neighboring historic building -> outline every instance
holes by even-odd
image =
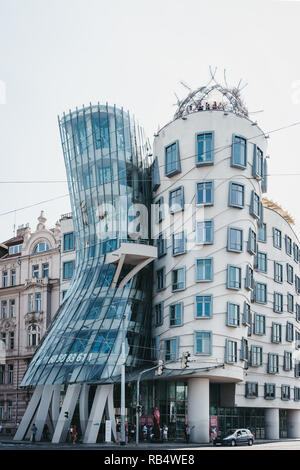
[[[75,238],[72,215],[71,213],[62,215],[60,220],[61,230],[61,259],[60,292],[60,300],[61,304],[64,299],[71,282],[75,268]]]
[[[48,229],[45,225],[46,219],[42,211],[38,219],[36,230],[32,232],[29,226],[21,227],[17,230],[16,236],[2,243],[0,254],[0,380],[0,423],[2,424],[4,433],[15,432],[17,425],[21,420],[32,394],[29,390],[18,388],[31,359],[40,341],[59,306],[60,278],[60,227],[58,223],[54,229]]]

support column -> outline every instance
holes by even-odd
[[[68,387],[61,410],[59,416],[55,429],[54,434],[52,439],[52,443],[65,442],[68,431],[74,412],[77,402],[81,388],[81,384],[72,384],[68,386]],[[66,412],[68,412],[68,417],[64,417]]]
[[[295,439],[296,438],[300,438],[300,410],[288,410],[287,413],[287,437]]]
[[[97,437],[99,432],[100,425],[105,407],[108,396],[113,393],[113,385],[98,385],[96,391],[91,411],[89,417],[86,429],[83,440],[84,443],[94,443],[97,441]]]
[[[14,437],[14,440],[20,440],[24,439],[24,438],[32,420],[34,416],[42,395],[44,385],[38,385],[35,389],[35,390],[31,399],[27,407],[24,415],[16,433]]]
[[[191,442],[200,443],[208,443],[210,439],[209,438],[209,379],[205,378],[193,378],[188,380],[188,424],[193,427],[194,427],[191,432]]]
[[[279,439],[279,424],[280,426],[279,417],[279,409],[270,408],[266,408],[265,411],[265,435],[266,439],[275,440]]]
[[[89,390],[90,388],[88,384],[84,383],[82,386],[82,389],[80,394],[79,407],[80,422],[82,435],[85,433],[88,420],[88,402]]]
[[[44,385],[42,396],[40,402],[35,419],[35,424],[37,428],[36,437],[36,441],[40,441],[41,439],[42,434],[44,426],[46,422],[53,392],[53,385]]]

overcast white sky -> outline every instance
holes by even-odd
[[[171,119],[175,110],[175,92],[183,98],[186,90],[179,83],[182,79],[193,88],[206,84],[209,78],[209,65],[219,68],[217,76],[221,81],[226,68],[228,83],[237,84],[241,77],[248,85],[242,93],[249,111],[265,110],[254,116],[265,133],[300,120],[300,62],[299,58],[300,30],[300,1],[243,0],[42,0],[0,0],[0,86],[0,201],[0,242],[13,236],[14,214],[5,216],[1,214],[68,193],[67,184],[11,184],[6,181],[66,180],[56,115],[83,104],[106,102],[122,106],[136,116],[152,142],[154,131]],[[299,188],[300,184],[299,125],[270,135],[269,144],[269,196],[291,212],[300,228]],[[44,209],[49,225],[53,226],[60,215],[70,210],[68,197],[16,212],[16,225],[28,223],[35,228],[40,210]],[[3,97],[3,83],[6,93]]]

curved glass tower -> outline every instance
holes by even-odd
[[[45,384],[64,384],[88,382],[102,383],[118,376],[121,370],[121,351],[122,333],[126,334],[126,364],[128,369],[140,367],[147,358],[151,329],[151,289],[147,288],[148,266],[133,276],[125,284],[121,282],[133,267],[129,262],[121,266],[107,261],[109,253],[116,252],[122,245],[148,243],[148,234],[144,224],[139,223],[137,207],[150,207],[151,192],[147,152],[148,146],[144,138],[142,129],[121,109],[99,104],[71,112],[58,118],[70,194],[76,238],[76,267],[72,283],[49,331],[43,339],[22,381],[22,386],[31,386]]]

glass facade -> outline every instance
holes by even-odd
[[[148,234],[130,239],[135,215],[133,211],[134,203],[150,207],[151,190],[149,174],[150,163],[147,158],[148,145],[144,138],[142,129],[121,109],[99,104],[71,112],[59,118],[59,123],[73,216],[76,253],[75,269],[71,283],[51,327],[42,340],[22,381],[22,386],[33,386],[37,384],[59,384],[89,382],[102,383],[120,375],[122,369],[120,365],[123,317],[126,339],[126,369],[142,367],[149,358],[151,327],[151,293],[147,284],[149,266],[137,274],[122,288],[112,283],[117,265],[105,263],[105,254],[119,248],[122,242],[147,242]],[[130,268],[126,267],[121,270],[120,280],[124,278]]]

